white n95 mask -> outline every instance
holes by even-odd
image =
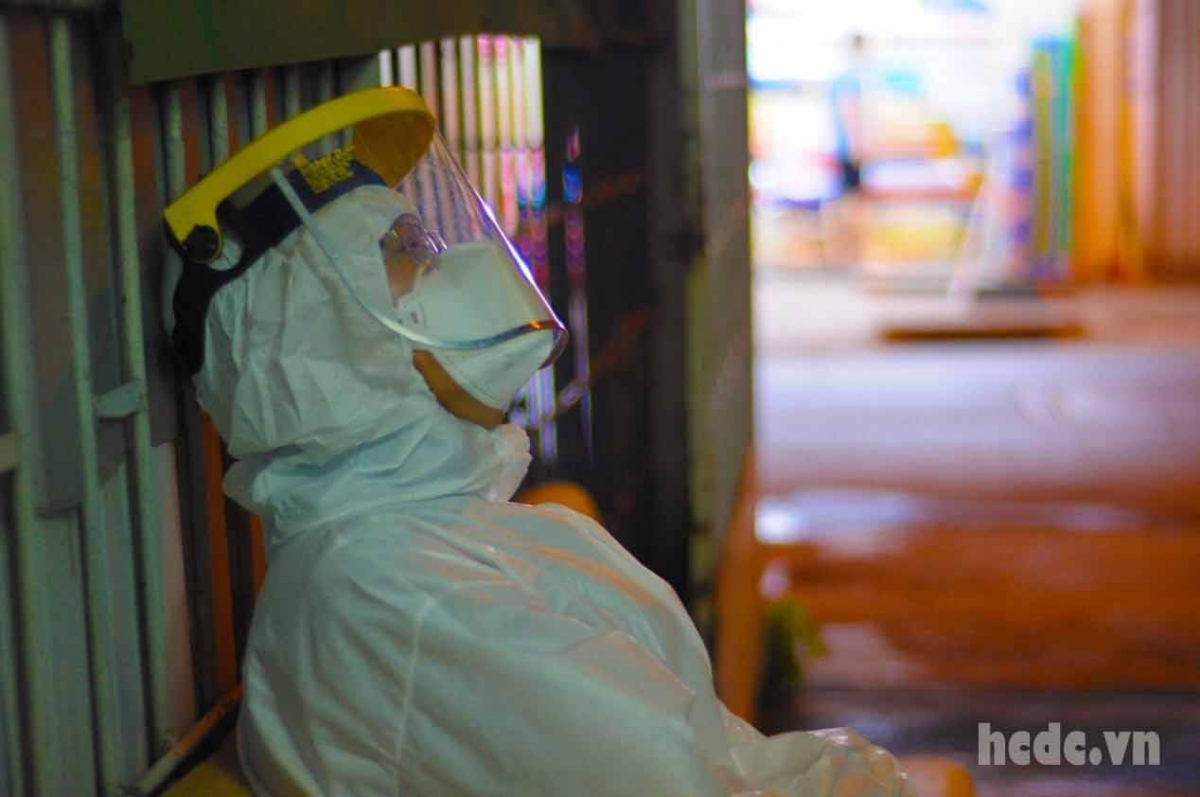
[[[530,323],[530,300],[526,281],[513,279],[512,259],[501,242],[485,240],[451,246],[417,259],[426,261],[417,267],[411,290],[395,299],[397,321],[431,340],[487,342],[476,348],[453,348],[417,344],[417,348],[429,351],[456,382],[481,403],[504,410],[535,371],[553,361],[559,336],[556,330]]]

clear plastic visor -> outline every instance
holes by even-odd
[[[388,182],[403,170],[380,162],[378,151],[366,137],[340,134],[318,141],[272,168],[259,182],[259,191],[272,197],[270,205],[293,212],[322,260],[336,273],[364,310],[389,329],[421,348],[457,350],[485,349],[542,329],[553,334],[554,345],[543,366],[555,360],[566,341],[565,329],[538,288],[520,254],[495,221],[492,213],[451,155],[436,131],[426,149],[394,185]]]

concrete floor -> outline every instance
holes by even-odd
[[[763,588],[770,596],[795,595],[823,624],[829,656],[810,664],[805,690],[766,709],[765,720],[772,729],[850,724],[902,752],[951,754],[970,764],[976,757],[978,723],[1036,731],[1053,721],[1084,730],[1155,730],[1162,741],[1162,767],[975,767],[982,797],[1131,797],[1200,794],[1200,460],[1200,289],[1102,290],[1055,301],[1053,310],[1080,319],[1088,333],[1076,339],[889,343],[878,334],[885,325],[928,319],[944,322],[956,313],[940,300],[866,297],[843,279],[760,275],[756,291],[758,428],[757,533],[770,552]],[[1028,313],[1018,301],[1010,313]]]

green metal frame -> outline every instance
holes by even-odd
[[[219,697],[212,685],[211,619],[205,616],[208,517],[196,439],[199,412],[186,390],[175,396],[174,372],[156,354],[165,342],[156,322],[143,322],[145,306],[169,312],[170,303],[145,291],[179,263],[162,238],[157,212],[199,175],[275,122],[351,88],[378,84],[381,66],[418,77],[418,49],[399,44],[439,39],[443,58],[456,47],[453,35],[482,30],[536,33],[548,50],[595,43],[590,22],[574,0],[452,1],[414,12],[393,0],[212,0],[182,3],[124,0],[124,38],[113,28],[115,0],[9,1],[0,10],[0,250],[0,335],[5,403],[11,429],[0,428],[0,501],[9,504],[0,577],[0,648],[16,652],[0,661],[0,700],[24,732],[0,735],[0,790],[40,797],[97,794],[131,781]],[[684,110],[682,146],[673,109],[655,121],[657,148],[685,161],[702,153],[708,166],[694,173],[686,209],[679,209],[678,190],[654,189],[655,216],[674,220],[655,233],[655,262],[695,257],[691,312],[706,322],[692,335],[692,351],[703,355],[691,397],[712,422],[721,417],[732,431],[722,443],[693,452],[709,465],[701,499],[706,521],[719,527],[737,483],[734,463],[749,434],[748,326],[743,217],[744,163],[721,164],[718,145],[743,137],[739,72],[716,53],[738,37],[724,23],[698,39],[711,51],[702,65],[696,52],[659,71],[663,97],[674,98],[678,75],[700,96]],[[42,495],[52,472],[42,446],[57,427],[81,428],[78,489],[52,505]],[[52,406],[39,394],[36,344],[70,352],[68,401]],[[665,453],[685,420],[672,394],[663,393],[653,451]],[[477,153],[485,142],[476,139],[476,85],[467,80],[463,90],[463,153]],[[669,319],[683,321],[683,265],[657,267],[655,280],[676,298]],[[46,153],[29,151],[29,87],[45,83],[47,95],[35,123]],[[670,244],[677,224],[711,233],[704,251],[677,253]],[[110,301],[96,302],[92,250],[110,253]],[[54,200],[31,204],[25,191],[40,167]],[[682,376],[682,342],[676,334],[660,346],[662,357]],[[50,269],[63,273],[62,291],[36,295],[37,277]],[[675,527],[654,521],[665,533],[648,550],[674,551]],[[89,316],[117,332],[111,343],[89,335]],[[662,171],[650,183],[668,185],[676,162],[651,158]],[[684,494],[683,480],[655,477],[662,494]],[[701,10],[720,5],[736,17],[737,4],[695,0]],[[239,577],[236,600],[249,605],[251,587]],[[670,457],[655,469],[682,474],[682,463]],[[675,500],[664,516],[670,521],[687,509]],[[188,568],[185,585],[169,568]],[[164,466],[176,450],[178,474]],[[441,91],[453,72],[443,63]],[[335,62],[332,55],[371,53]],[[61,242],[44,231],[62,228]],[[104,235],[95,233],[102,207]],[[90,169],[105,179],[86,181]],[[150,88],[135,83],[164,79]]]
[[[13,79],[7,19],[0,15],[0,165],[7,177],[0,186],[0,344],[4,346],[4,384],[13,431],[11,435],[16,466],[12,474],[13,547],[15,551],[15,615],[12,633],[17,653],[10,663],[0,663],[8,705],[26,732],[7,737],[12,750],[14,788],[39,797],[50,797],[51,782],[45,757],[50,733],[50,719],[37,709],[48,703],[50,667],[47,659],[51,649],[44,597],[34,577],[39,562],[43,559],[42,543],[35,519],[35,469],[20,466],[30,461],[33,445],[35,403],[32,394],[32,353],[28,308],[23,299],[27,292],[27,274],[23,256],[23,237],[17,176],[20,166],[14,131]]]
[[[164,339],[145,309],[163,307],[162,297],[145,295],[150,273],[172,268],[174,256],[163,241],[158,212],[203,170],[276,122],[341,91],[378,82],[377,57],[263,69],[143,88],[130,83],[127,56],[111,15],[96,16],[114,3],[24,3],[0,8],[0,164],[7,178],[0,186],[0,384],[9,427],[0,427],[0,648],[13,654],[0,658],[0,703],[21,733],[0,733],[0,792],[40,797],[113,793],[133,781],[219,697],[201,688],[212,665],[202,637],[213,630],[204,610],[211,598],[194,553],[203,548],[208,522],[202,485],[188,479],[187,461],[200,455],[190,436],[199,416],[187,391],[174,395],[176,375],[156,353]],[[44,496],[54,465],[46,457],[47,429],[78,428],[70,465],[79,470],[78,486],[61,489],[53,503]],[[40,352],[63,351],[65,401],[52,403],[38,381]],[[248,567],[242,566],[233,600],[251,606],[254,586]],[[49,271],[61,276],[61,290],[38,296],[36,277]],[[39,108],[29,108],[21,84],[47,87]],[[181,452],[178,483],[166,465],[173,450]],[[30,203],[29,186],[47,193]]]
[[[549,46],[588,46],[595,40],[594,27],[578,3],[570,0],[449,0],[437,3],[398,3],[393,0],[343,0],[334,4],[325,0],[198,0],[186,3],[157,0],[121,0],[122,19],[133,81],[139,83],[266,66],[359,56],[411,43],[479,32],[537,35]]]

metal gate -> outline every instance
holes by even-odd
[[[219,441],[180,382],[163,330],[163,284],[178,263],[161,236],[160,209],[207,170],[272,125],[339,93],[382,81],[414,84],[437,108],[453,146],[529,256],[574,327],[575,347],[557,370],[557,389],[574,384],[567,404],[555,404],[555,384],[530,387],[527,421],[539,433],[540,477],[571,477],[594,489],[617,538],[686,595],[692,524],[687,474],[703,462],[704,521],[712,529],[727,519],[749,433],[748,255],[745,244],[744,96],[723,45],[736,45],[740,3],[705,23],[698,66],[674,49],[679,29],[711,9],[680,11],[674,2],[588,3],[596,34],[577,37],[569,13],[543,25],[573,31],[542,51],[526,37],[453,37],[365,58],[340,58],[131,85],[115,4],[103,0],[9,3],[0,13],[0,333],[0,651],[0,790],[7,794],[52,797],[109,793],[131,783],[205,712],[237,689],[237,667],[264,561],[256,522],[220,494],[224,458]],[[680,106],[679,78],[702,75],[694,116]],[[705,164],[685,196],[682,164],[702,150]],[[694,353],[691,401],[685,404],[685,350]],[[539,58],[545,92],[545,128],[536,114]],[[479,94],[509,91],[507,101]]]
[[[378,79],[377,59],[353,59],[245,71],[131,87],[124,72],[123,43],[112,11],[100,2],[72,12],[7,7],[0,15],[0,234],[3,382],[0,398],[0,507],[4,545],[0,550],[0,650],[0,694],[5,719],[0,740],[0,786],[6,794],[51,797],[100,793],[132,780],[236,682],[236,661],[262,556],[250,520],[220,497],[221,462],[215,437],[178,381],[161,325],[163,273],[178,266],[161,236],[160,208],[205,171],[269,126],[341,91]]]

